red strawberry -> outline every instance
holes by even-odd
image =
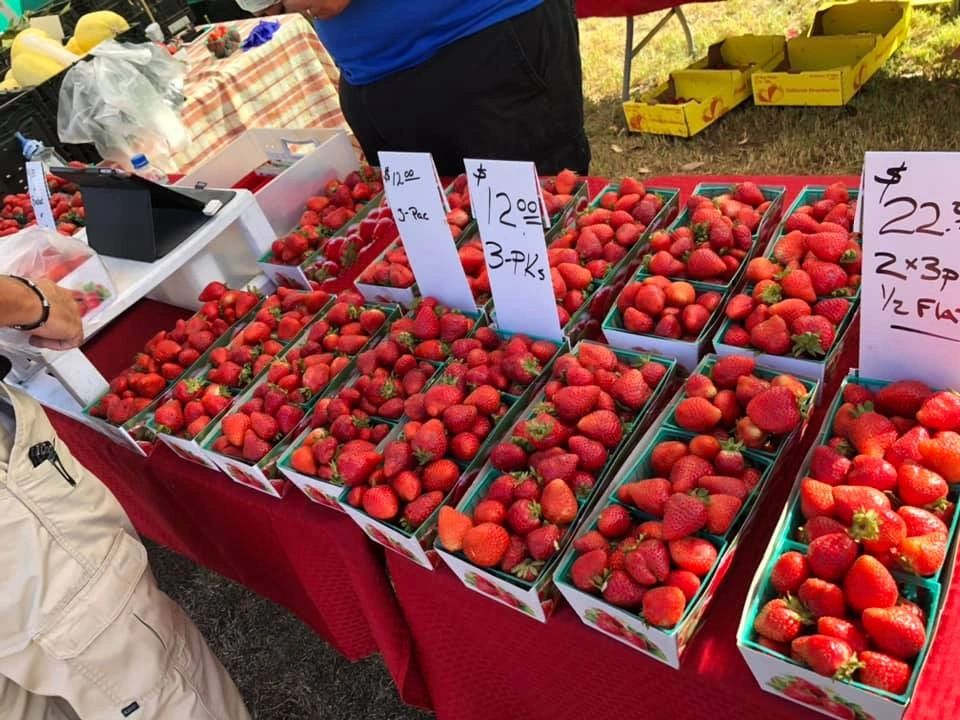
[[[796,551],[789,551],[780,556],[772,569],[770,579],[771,583],[779,594],[795,594],[802,583],[808,579],[810,571],[806,556]]]
[[[722,535],[728,531],[733,524],[737,514],[742,506],[742,501],[738,498],[730,495],[714,494],[707,501],[707,519],[706,528],[708,532],[717,535]]]
[[[826,616],[820,616],[816,622],[818,634],[830,636],[844,641],[857,653],[867,649],[869,645],[869,641],[859,627],[854,623],[842,618]]]
[[[910,610],[901,606],[887,608],[869,608],[864,611],[862,617],[864,628],[876,648],[898,659],[908,660],[917,655],[926,644],[926,632],[923,622]]]
[[[255,463],[260,461],[263,457],[269,453],[272,448],[268,442],[260,437],[252,429],[245,432],[242,445],[242,456],[245,460]]]
[[[904,693],[908,687],[912,671],[911,667],[902,661],[885,654],[872,651],[864,651],[859,654],[859,659],[861,666],[859,673],[860,682],[896,695]]]
[[[812,310],[813,314],[825,317],[835,326],[839,326],[845,318],[850,306],[850,302],[844,298],[829,298],[820,300],[813,305]]]
[[[780,643],[788,643],[798,637],[804,626],[810,622],[809,618],[799,603],[778,598],[768,601],[761,609],[754,621],[753,629],[758,635]]]
[[[862,555],[856,559],[844,579],[844,589],[847,601],[851,608],[856,612],[861,612],[870,607],[882,608],[895,606],[899,596],[899,592],[895,581],[888,570],[875,557],[868,555]]]
[[[609,448],[617,446],[623,435],[623,426],[616,414],[609,410],[597,410],[582,417],[577,424],[577,429],[589,438],[597,441]]]
[[[722,258],[713,250],[707,247],[700,247],[692,251],[686,261],[686,273],[691,279],[702,280],[720,277],[726,272],[727,268]]]
[[[920,439],[917,444],[917,449],[926,467],[942,476],[949,483],[960,482],[960,435],[952,431],[939,431],[934,438],[923,437],[927,432],[919,426],[906,434],[909,435],[915,431]]]
[[[814,672],[829,677],[837,677],[849,676],[856,668],[856,657],[851,647],[842,640],[824,635],[812,635],[799,637],[792,641],[791,646],[792,655],[810,667]]]
[[[440,509],[438,520],[438,538],[442,547],[451,552],[457,552],[462,549],[464,537],[469,529],[473,526],[470,517],[449,506],[445,506]]]
[[[814,617],[831,616],[844,617],[846,613],[846,604],[843,591],[839,586],[818,578],[810,578],[803,582],[797,592],[797,596]]]
[[[683,537],[669,542],[669,552],[674,565],[681,569],[689,571],[702,578],[708,574],[717,560],[717,551],[713,544],[704,539],[696,537]],[[666,531],[666,521],[663,527]]]
[[[664,628],[673,628],[683,616],[686,605],[686,598],[680,589],[672,586],[661,586],[650,590],[643,596],[642,605],[643,605],[642,614],[647,623],[654,626]]]
[[[791,337],[786,323],[782,317],[775,315],[753,327],[750,333],[750,343],[763,352],[778,355],[786,354],[790,350],[791,344]]]
[[[597,521],[597,530],[605,537],[609,539],[618,539],[627,535],[630,531],[633,525],[633,521],[628,511],[620,505],[611,505],[602,510]]]
[[[437,491],[432,491],[424,494],[415,499],[406,506],[403,513],[403,525],[409,529],[415,529],[420,527],[432,514],[441,503],[444,497],[444,493]]]
[[[823,445],[815,448],[812,458],[810,474],[815,479],[830,485],[839,485],[843,482],[852,465],[851,461],[829,446]]]
[[[717,360],[711,372],[711,378],[718,389],[735,389],[739,378],[746,375],[752,375],[756,366],[756,361],[753,357],[742,355],[731,355]]]
[[[555,524],[547,524],[531,531],[526,537],[525,542],[531,557],[536,561],[544,561],[550,558],[558,550],[561,531]]]
[[[916,415],[917,421],[928,428],[935,430],[941,430],[956,431],[960,430],[960,394],[950,391],[942,391],[934,394],[927,398]]]
[[[868,411],[857,416],[850,429],[849,438],[854,447],[862,454],[883,457],[887,449],[895,443],[899,435],[896,428],[890,420],[884,416],[872,411]]]
[[[927,399],[934,392],[924,383],[913,380],[903,380],[890,383],[876,392],[873,400],[876,410],[881,413],[890,416],[914,417]]]
[[[682,400],[675,409],[675,420],[681,428],[694,432],[703,433],[712,430],[720,421],[722,417],[722,411],[707,399],[702,397],[689,397]]]
[[[811,573],[815,576],[828,581],[834,582],[843,578],[856,559],[858,550],[857,545],[845,532],[822,536],[811,542],[808,548],[807,555]]]
[[[224,434],[230,444],[240,448],[243,444],[245,433],[250,427],[250,417],[241,413],[234,413],[224,418],[221,426]]]
[[[878,510],[890,508],[890,502],[886,495],[874,488],[863,486],[839,486],[832,489],[832,494],[834,502],[833,511],[833,516],[842,523],[848,525],[852,523],[856,512],[873,509]]]
[[[608,553],[602,549],[596,549],[584,553],[575,560],[571,567],[571,578],[575,586],[583,591],[602,590],[609,574],[608,567]]]
[[[639,608],[643,602],[646,590],[632,579],[624,570],[616,569],[610,573],[603,590],[603,599],[616,606],[631,609]]]
[[[666,503],[671,494],[671,485],[669,481],[662,478],[653,478],[631,483],[627,486],[629,499],[638,509],[657,517],[662,517]]]
[[[946,545],[947,535],[939,530],[924,535],[909,537],[902,540],[896,552],[899,565],[908,572],[927,577],[937,574],[942,566],[946,556]]]
[[[802,526],[798,529],[797,540],[808,544],[818,537],[833,533],[842,533],[847,531],[847,527],[831,517],[823,516],[817,516],[810,519]]]
[[[946,482],[942,476],[921,466],[910,463],[905,463],[900,466],[897,477],[897,492],[900,498],[905,504],[920,507],[931,505],[947,496],[949,488]]]
[[[786,434],[791,432],[801,424],[803,419],[798,406],[796,397],[789,389],[782,387],[773,387],[755,396],[747,405],[746,411],[749,418],[763,431],[778,434]]]
[[[542,492],[540,500],[541,512],[544,519],[549,522],[558,525],[566,525],[572,522],[576,516],[578,509],[577,501],[571,489],[564,480],[556,479],[547,483]]]
[[[481,567],[493,567],[499,564],[509,548],[510,542],[510,537],[505,528],[492,523],[484,523],[468,529],[463,538],[463,552],[467,559],[472,563]]]

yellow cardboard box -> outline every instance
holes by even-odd
[[[751,77],[754,101],[757,105],[798,106],[838,106],[846,104],[899,47],[907,36],[911,11],[910,2],[872,2],[860,1],[827,7],[816,14],[807,36],[795,38],[787,42],[785,62],[774,71],[757,72]]]
[[[669,80],[635,100],[622,103],[628,129],[632,131],[689,137],[699,132],[751,96],[750,75],[761,70],[771,70],[784,63],[785,39],[778,36],[743,35],[729,38],[710,47],[707,55],[685,69],[671,73]]]

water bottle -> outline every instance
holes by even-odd
[[[143,154],[137,154],[131,158],[131,163],[134,173],[154,182],[167,185],[169,181],[165,173],[151,165],[147,157]]]
[[[14,134],[19,141],[24,159],[28,161],[39,161],[43,164],[45,173],[49,173],[51,167],[65,167],[69,164],[58,155],[54,149],[45,145],[41,142],[33,139],[28,138],[18,131]]]

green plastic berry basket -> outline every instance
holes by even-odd
[[[786,436],[775,438],[760,448],[752,448],[752,453],[776,461],[788,450],[801,435],[806,419],[799,427]],[[664,424],[668,428],[687,432],[676,421],[676,408],[686,397],[685,391],[681,388],[669,405]],[[819,385],[816,381],[800,377],[796,378],[808,389],[808,395],[801,407],[801,412],[806,418],[816,397]],[[704,374],[711,377],[713,368],[719,358],[712,354],[704,357],[692,374]],[[783,373],[757,364],[753,374],[764,380],[770,380]]]
[[[759,188],[767,200],[771,201],[771,205],[764,214],[753,236],[753,242],[733,276],[725,282],[706,280],[700,281],[727,292],[737,286],[743,277],[747,264],[758,252],[764,248],[779,219],[786,191],[785,186],[760,185]],[[733,192],[734,184],[721,184],[701,183],[695,187],[692,194],[710,198]],[[681,227],[690,226],[691,211],[685,208],[666,230],[671,232]],[[642,264],[639,277],[647,277],[653,274],[643,270]],[[684,280],[688,278],[670,276],[670,280]]]
[[[831,681],[845,683],[869,693],[873,693],[904,704],[912,694],[928,651],[932,643],[936,628],[941,594],[941,585],[933,581],[897,576],[897,582],[903,597],[917,604],[926,614],[926,624],[927,644],[915,660],[909,684],[904,693],[898,695],[854,681]],[[738,644],[749,649],[768,655],[785,666],[782,672],[789,674],[796,667],[804,667],[786,656],[760,644],[753,629],[757,614],[767,602],[779,596],[771,585],[770,578],[775,560],[790,549],[805,553],[806,547],[792,542],[782,536],[777,542],[775,551],[770,555],[771,562],[764,567],[762,577],[755,593],[749,599],[749,612],[741,625],[738,637]]]

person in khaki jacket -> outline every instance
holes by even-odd
[[[146,552],[123,509],[108,489],[73,458],[53,429],[40,406],[23,393],[0,383],[0,719],[14,720],[249,720],[249,715],[234,684],[186,613],[158,588],[149,568]],[[0,325],[29,333],[31,344],[54,349],[77,347],[83,339],[80,318],[71,294],[48,282],[0,276]]]

